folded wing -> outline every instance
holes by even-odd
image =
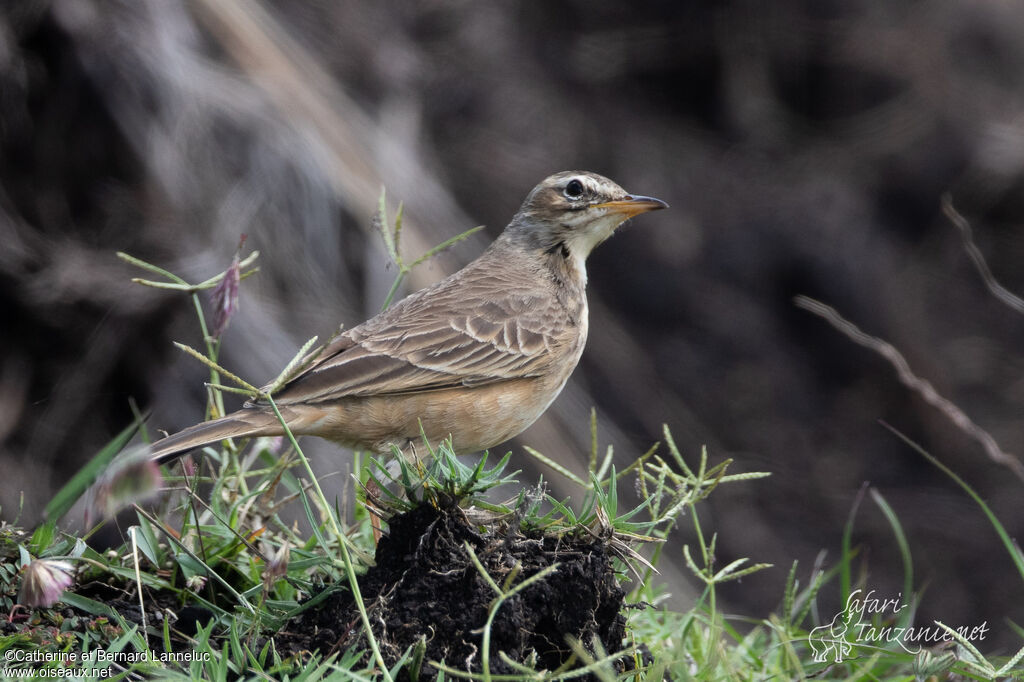
[[[535,285],[529,294],[505,282],[481,278],[470,288],[450,279],[407,298],[384,313],[344,333],[322,350],[310,366],[275,394],[275,400],[282,405],[304,402],[324,402],[348,397],[397,395],[462,386],[472,386],[542,375],[566,344],[558,327],[557,300],[538,294]]]

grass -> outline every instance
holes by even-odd
[[[440,661],[418,660],[413,649],[388,668],[374,648],[368,627],[365,650],[282,655],[274,636],[296,613],[316,605],[316,595],[356,585],[373,548],[368,515],[359,514],[347,523],[335,506],[316,493],[294,449],[274,453],[272,441],[260,440],[248,458],[231,451],[208,452],[214,472],[167,477],[170,492],[152,512],[137,506],[123,546],[101,554],[48,521],[30,534],[10,525],[0,530],[0,589],[11,620],[0,641],[4,656],[23,667],[74,668],[82,678],[96,668],[127,679],[138,675],[176,679],[393,679],[417,667],[449,678],[461,672]],[[745,483],[752,476],[727,474],[728,462],[710,466],[705,454],[689,466],[666,430],[667,458],[652,452],[632,471],[646,496],[639,506],[622,510],[616,493],[621,476],[609,465],[605,478],[593,473],[578,504],[523,491],[505,504],[487,500],[486,492],[510,483],[506,457],[492,467],[461,464],[445,444],[436,449],[426,470],[403,466],[393,476],[406,495],[386,500],[391,514],[416,506],[455,502],[499,518],[519,513],[521,526],[549,533],[569,533],[581,529],[604,536],[620,559],[622,580],[632,586],[627,602],[654,606],[628,611],[628,635],[622,650],[595,657],[580,649],[579,668],[555,673],[526,670],[510,678],[489,674],[489,662],[502,654],[488,648],[490,619],[482,625],[483,669],[473,679],[570,679],[583,671],[600,679],[879,679],[906,680],[953,672],[961,679],[991,679],[1021,673],[1022,650],[1009,657],[986,657],[964,636],[954,636],[948,648],[911,655],[892,642],[864,643],[850,636],[850,648],[841,661],[816,661],[809,640],[815,627],[816,600],[827,589],[840,589],[843,604],[867,585],[867,578],[853,582],[859,552],[846,541],[839,563],[828,571],[814,570],[803,583],[798,565],[792,564],[778,611],[763,617],[738,617],[722,613],[717,600],[717,586],[767,567],[740,559],[722,567],[715,563],[716,534],[701,521],[701,503],[720,485]],[[26,565],[38,560],[66,560],[76,565],[75,586],[48,608],[14,609],[14,596]],[[690,610],[676,611],[661,606],[665,590],[655,569],[667,552],[680,552],[702,591]],[[183,606],[200,607],[209,619],[190,632],[169,619],[150,616],[145,625],[120,615],[142,599],[141,614],[180,613]],[[545,572],[520,582],[494,581],[477,560],[478,569],[495,590],[490,616]],[[872,489],[868,498],[884,512],[904,557],[906,580],[912,579],[911,559],[903,530],[882,496]],[[912,627],[912,609],[896,614],[873,614],[871,627]],[[300,504],[310,531],[303,533],[280,518],[284,503]],[[691,524],[695,541],[680,548],[668,539],[671,528],[680,521]],[[369,460],[366,475],[387,490],[386,469]],[[630,673],[615,673],[611,664],[625,653],[637,666]],[[112,600],[95,585],[104,584],[123,598]],[[855,519],[852,513],[843,537],[850,538]],[[644,560],[636,550],[645,545],[653,549]]]
[[[360,600],[360,579],[373,562],[374,541],[367,508],[328,499],[293,436],[205,448],[201,466],[189,464],[159,477],[131,457],[113,459],[142,425],[141,420],[116,437],[47,506],[47,521],[30,532],[16,524],[0,526],[0,600],[9,617],[0,632],[0,651],[9,677],[20,670],[42,676],[221,680],[436,679],[522,680],[589,679],[608,680],[915,680],[1024,678],[1024,647],[1010,655],[985,655],[968,632],[914,621],[913,562],[906,534],[890,505],[876,489],[862,491],[841,534],[842,552],[834,566],[806,571],[794,561],[774,613],[738,616],[722,612],[718,586],[770,567],[744,557],[722,566],[716,561],[718,534],[704,520],[703,503],[721,485],[753,485],[767,473],[730,473],[731,460],[714,463],[706,451],[686,458],[665,426],[663,441],[619,472],[610,446],[601,452],[592,416],[589,475],[580,478],[535,449],[529,453],[576,483],[579,500],[551,498],[541,483],[520,488],[507,455],[489,467],[486,456],[471,466],[455,458],[449,443],[432,448],[420,467],[402,461],[394,472],[373,459],[357,455],[355,494],[364,500],[370,489],[383,516],[406,513],[420,505],[460,507],[478,532],[499,523],[531,536],[585,534],[601,539],[616,562],[618,579],[628,590],[626,636],[619,650],[607,651],[592,642],[571,642],[573,659],[560,669],[537,670],[536,657],[514,660],[491,646],[495,618],[530,587],[550,578],[557,566],[523,577],[515,567],[506,577],[492,575],[470,544],[465,554],[494,595],[478,632],[482,649],[477,672],[428,658],[418,643],[393,661],[379,648],[372,621],[375,606]],[[902,558],[908,607],[871,613],[856,609],[871,580],[852,541],[858,509],[868,499],[885,515]],[[338,651],[285,651],[283,630],[300,614],[347,589],[359,611],[357,645]],[[130,505],[119,517],[124,544],[101,553],[86,544],[101,522],[79,537],[60,530],[61,520],[87,490],[103,492],[96,508]],[[217,365],[219,340],[206,335],[205,352],[191,351],[210,367],[210,415],[223,414],[222,391],[236,391],[273,400],[273,390],[301,367],[313,340],[263,392]],[[667,608],[658,565],[677,552],[701,590],[695,602],[682,612]],[[926,452],[920,451],[979,505],[1024,580],[1024,556],[986,504],[968,485]],[[217,286],[226,273],[193,286],[158,267],[124,257],[167,281],[142,281],[190,295],[206,332],[199,292]],[[945,642],[913,654],[892,637],[865,642],[864,632],[920,631],[927,626],[947,636]],[[391,257],[402,266],[389,300],[408,271],[398,252],[401,221],[389,229],[382,200],[379,224]],[[827,593],[849,607],[841,614],[822,614],[819,602]],[[672,530],[686,524],[693,541],[680,547]],[[627,485],[637,491],[640,502],[628,507],[619,493]],[[155,485],[162,489],[155,504],[140,504]],[[492,497],[510,487],[517,492],[504,502]],[[255,261],[255,253],[239,263],[246,269]]]

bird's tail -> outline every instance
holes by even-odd
[[[254,410],[243,409],[219,419],[201,423],[185,429],[153,443],[151,447],[151,458],[161,464],[171,461],[196,448],[230,438],[278,435],[282,433],[281,425],[274,415]]]

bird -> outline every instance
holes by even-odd
[[[590,171],[567,171],[550,175],[531,190],[510,223],[482,254],[456,273],[408,296],[372,318],[341,333],[305,360],[305,367],[271,395],[290,431],[297,436],[317,436],[353,449],[388,456],[396,446],[403,456],[416,460],[425,440],[434,445],[449,437],[456,455],[484,451],[517,436],[541,416],[563,389],[582,355],[588,334],[586,258],[626,220],[642,213],[669,207],[663,200],[629,193],[613,181]],[[152,443],[149,457],[164,464],[194,449],[231,438],[283,435],[284,431],[269,402],[255,398],[233,413],[189,427]]]

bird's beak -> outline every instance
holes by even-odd
[[[617,213],[629,218],[642,213],[654,210],[667,208],[670,206],[665,202],[656,198],[646,196],[630,195],[624,199],[595,204],[593,208],[603,208],[613,213]]]

